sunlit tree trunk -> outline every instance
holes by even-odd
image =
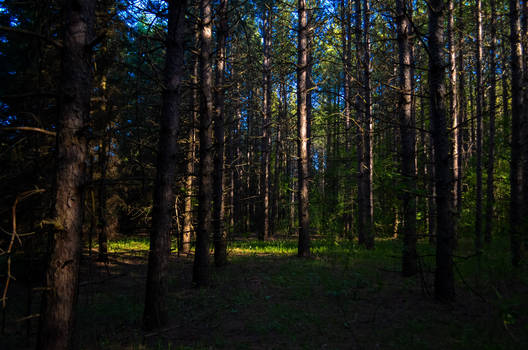
[[[309,76],[308,29],[307,13],[305,0],[298,0],[298,52],[297,75],[297,97],[298,131],[298,189],[299,194],[298,205],[299,231],[298,252],[298,256],[305,257],[310,255],[310,242],[309,231],[310,227],[309,212],[309,159],[310,155],[309,142],[309,127],[308,96]]]
[[[271,154],[270,150],[271,144],[271,93],[272,89],[271,70],[271,45],[272,23],[272,4],[265,4],[263,19],[263,94],[262,114],[263,116],[262,122],[261,157],[260,182],[260,213],[259,215],[261,222],[259,229],[259,239],[262,240],[268,239],[270,234],[270,183],[271,161]]]
[[[64,31],[62,55],[60,104],[56,146],[57,158],[56,184],[54,214],[54,234],[50,259],[46,274],[46,289],[43,295],[37,344],[38,350],[63,350],[73,348],[72,340],[77,294],[80,252],[80,244],[83,216],[83,184],[85,177],[85,166],[87,154],[87,144],[85,138],[86,128],[90,110],[90,93],[92,89],[92,49],[90,44],[94,37],[95,1],[91,0],[64,1],[63,15]]]

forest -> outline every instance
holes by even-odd
[[[1,0],[0,15],[0,349],[403,349],[528,349],[528,0]]]

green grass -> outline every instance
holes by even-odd
[[[173,255],[169,268],[170,274],[168,303],[170,323],[166,331],[146,337],[141,328],[148,239],[129,237],[109,242],[109,251],[114,254],[109,269],[112,276],[123,276],[106,280],[108,273],[103,265],[94,265],[94,279],[104,282],[80,288],[77,343],[81,349],[328,349],[370,348],[399,349],[516,349],[528,346],[528,278],[526,266],[516,270],[511,268],[508,239],[497,239],[478,256],[474,255],[472,240],[459,241],[455,259],[456,266],[457,302],[448,305],[437,303],[432,295],[434,281],[435,247],[424,241],[417,243],[423,274],[405,279],[400,276],[402,242],[396,239],[378,239],[374,250],[368,250],[346,240],[316,239],[312,241],[312,259],[296,258],[297,242],[293,239],[280,239],[264,242],[252,239],[229,242],[229,265],[221,269],[211,267],[212,283],[208,289],[191,289],[192,258]]]

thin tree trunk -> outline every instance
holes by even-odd
[[[521,33],[521,10],[520,0],[510,0],[510,31],[511,35],[510,40],[511,45],[512,103],[511,120],[512,118],[511,133],[511,147],[510,176],[511,195],[510,200],[510,230],[512,257],[512,265],[519,266],[522,259],[522,229],[521,229],[523,210],[523,200],[522,185],[523,181],[522,166],[521,141],[521,134],[520,130],[523,113],[523,94],[522,89],[523,71]]]
[[[401,137],[401,161],[403,179],[404,183],[402,196],[404,221],[403,228],[403,243],[402,272],[403,276],[411,276],[417,274],[416,229],[416,183],[415,174],[416,170],[415,161],[415,146],[416,142],[415,127],[412,116],[412,103],[411,48],[409,35],[411,31],[409,18],[412,14],[412,8],[406,0],[396,0],[397,14],[398,39],[399,57],[399,80],[400,94],[398,108],[399,106]]]
[[[201,0],[200,5],[201,31],[200,70],[200,128],[199,132],[200,136],[200,161],[199,180],[198,215],[195,256],[193,270],[193,284],[199,287],[208,285],[209,279],[209,235],[213,230],[212,216],[213,188],[213,168],[214,170],[212,149],[213,145],[213,129],[212,125],[213,115],[213,97],[212,92],[213,84],[211,60],[212,25],[212,0]]]
[[[297,75],[297,103],[298,125],[298,185],[299,197],[298,204],[299,230],[298,253],[298,257],[306,257],[310,255],[310,242],[309,231],[310,227],[309,212],[309,160],[310,156],[309,141],[309,129],[308,92],[308,88],[310,79],[309,74],[308,29],[307,13],[305,0],[298,0],[298,52]]]
[[[364,66],[363,86],[364,90],[365,111],[365,115],[364,125],[365,129],[364,138],[364,146],[365,154],[364,156],[365,174],[363,178],[365,182],[366,207],[365,212],[365,245],[367,249],[373,249],[374,245],[373,212],[374,208],[373,203],[373,143],[372,139],[373,133],[373,123],[372,116],[370,71],[371,67],[370,52],[370,9],[369,0],[363,0],[363,20],[364,54],[363,62]]]
[[[82,189],[85,178],[85,163],[87,155],[87,144],[84,136],[90,109],[90,93],[92,89],[92,54],[90,44],[94,35],[95,11],[95,1],[91,0],[66,1],[63,15],[65,25],[62,54],[61,83],[61,100],[59,114],[57,138],[57,163],[54,220],[55,231],[50,259],[46,274],[46,290],[43,294],[37,348],[41,350],[60,350],[73,348],[72,340],[77,294],[80,253],[80,244],[83,216],[83,200]]]
[[[168,321],[167,299],[168,289],[168,265],[170,253],[170,235],[172,227],[172,213],[175,197],[173,188],[175,180],[175,174],[178,156],[179,108],[181,97],[181,85],[183,77],[184,53],[184,37],[186,1],[171,0],[169,4],[169,13],[165,70],[165,84],[162,99],[162,107],[156,182],[154,192],[154,202],[149,254],[143,323],[145,329],[150,330],[165,326]]]
[[[99,219],[98,224],[99,224],[98,241],[98,261],[103,262],[107,262],[108,256],[108,236],[106,214],[106,183],[105,185],[108,157],[107,144],[106,125],[105,125],[99,152],[99,160],[100,176],[98,190],[99,208],[98,215]]]
[[[224,189],[225,185],[224,166],[224,105],[225,93],[224,80],[226,56],[227,14],[227,0],[221,0],[218,8],[219,24],[217,28],[217,51],[216,74],[216,106],[214,126],[215,142],[216,150],[214,160],[214,210],[213,214],[214,234],[214,256],[215,264],[218,268],[227,264],[227,234],[225,230],[224,219],[225,210]]]
[[[491,36],[490,49],[490,95],[489,110],[490,114],[489,121],[489,136],[487,174],[486,218],[485,235],[485,240],[487,243],[491,242],[493,224],[494,190],[494,162],[495,140],[495,125],[496,103],[496,72],[497,66],[495,54],[496,48],[496,15],[495,0],[490,0],[491,12],[491,19],[490,32]]]
[[[476,0],[477,33],[476,48],[476,75],[477,83],[476,110],[476,184],[476,199],[475,234],[475,248],[478,253],[482,247],[482,112],[483,98],[482,75],[482,61],[483,57],[482,42],[482,13],[481,2],[480,0]]]
[[[460,165],[459,158],[459,142],[460,140],[459,135],[460,131],[459,126],[461,125],[459,117],[457,82],[458,75],[456,57],[455,37],[454,12],[454,0],[448,0],[448,36],[449,58],[449,85],[451,93],[450,98],[450,108],[449,108],[452,120],[453,138],[453,166],[454,188],[453,195],[454,205],[457,215],[459,211],[459,201],[461,186],[461,181],[459,165]]]
[[[430,56],[429,71],[429,83],[431,106],[432,133],[435,153],[435,166],[437,225],[436,265],[435,278],[435,295],[437,299],[445,301],[454,300],[455,292],[453,266],[454,227],[452,205],[452,173],[450,169],[450,144],[447,129],[446,107],[444,103],[446,96],[444,81],[444,58],[443,54],[444,42],[444,30],[443,25],[444,21],[445,5],[443,0],[430,0],[429,5],[429,52]]]
[[[270,151],[271,141],[270,133],[271,117],[271,93],[272,89],[271,72],[271,48],[272,14],[272,8],[270,4],[265,5],[263,24],[263,99],[262,112],[263,118],[261,146],[261,153],[262,157],[261,161],[260,182],[260,212],[259,216],[261,220],[261,224],[259,228],[259,239],[264,240],[268,239],[270,234],[270,185],[271,155]]]

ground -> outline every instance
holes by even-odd
[[[267,242],[244,240],[230,243],[229,265],[220,269],[213,269],[212,285],[204,290],[191,287],[192,256],[172,256],[169,300],[170,322],[166,328],[155,332],[142,332],[141,325],[148,244],[146,238],[122,238],[110,244],[109,264],[99,263],[85,251],[82,265],[76,339],[77,348],[82,349],[398,349],[528,349],[528,275],[526,269],[514,270],[510,267],[507,254],[491,254],[492,251],[507,250],[507,242],[499,241],[479,258],[468,254],[456,258],[457,284],[457,300],[452,304],[437,303],[432,295],[434,248],[424,241],[420,243],[422,273],[412,278],[403,278],[399,275],[401,243],[398,239],[378,240],[374,252],[361,249],[349,242],[321,239],[313,242],[313,258],[301,259],[295,256],[296,242],[292,239],[278,239]],[[8,349],[32,348],[36,330],[36,320],[28,330],[26,321],[15,322],[26,314],[20,305],[18,315],[15,306],[8,310],[6,345]],[[12,299],[25,300],[23,288],[12,288]],[[457,254],[464,252],[462,243]]]

